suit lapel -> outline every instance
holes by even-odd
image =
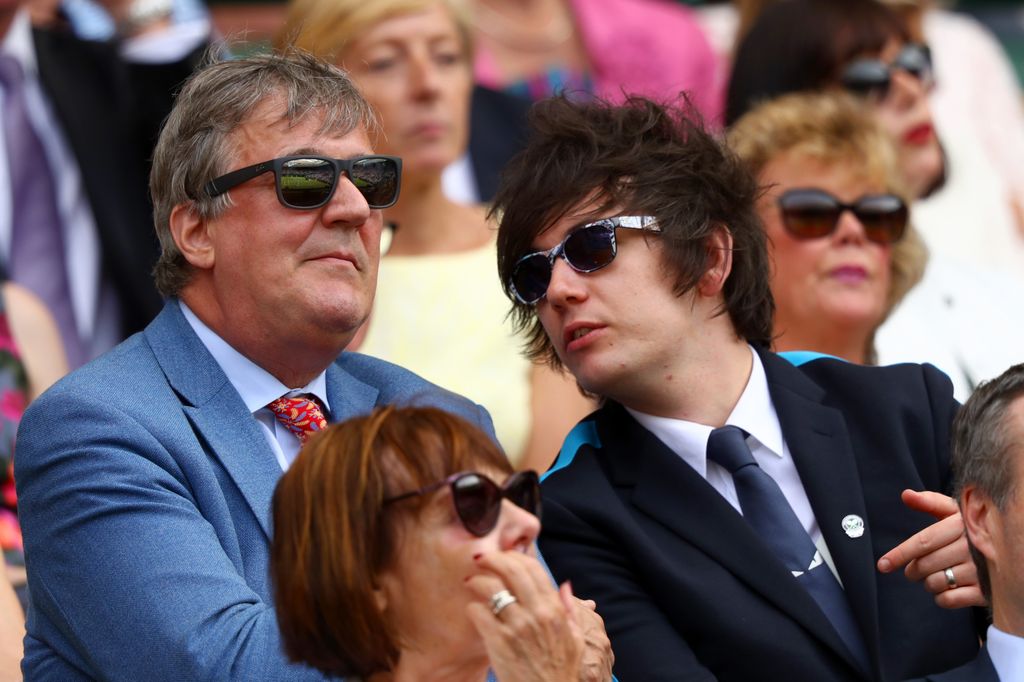
[[[172,298],[145,332],[148,341],[171,386],[181,397],[183,409],[203,447],[219,461],[246,501],[266,535],[270,537],[270,505],[275,485],[282,471],[261,427],[219,366],[185,320],[176,300]]]
[[[379,393],[378,389],[357,379],[347,372],[339,367],[337,363],[333,363],[327,370],[326,379],[328,393],[327,398],[330,404],[330,411],[329,422],[340,422],[366,413],[375,406]]]
[[[269,540],[271,534],[270,514],[272,497],[277,482],[282,474],[281,468],[258,421],[251,414],[230,382],[225,381],[224,388],[201,405],[183,407],[184,411],[210,453],[218,459],[242,494]]]
[[[796,582],[788,571],[731,505],[695,471],[656,437],[640,425],[620,405],[612,404],[601,411],[607,417],[599,422],[600,439],[613,455],[606,458],[612,469],[611,476],[616,485],[634,487],[630,500],[637,509],[671,530],[684,541],[698,548],[768,601],[798,622],[812,635],[820,639],[856,667],[845,646],[809,593]]]
[[[782,359],[772,354],[761,353],[772,397],[785,438],[822,534],[847,594],[856,596],[848,601],[863,635],[873,665],[877,668],[880,659],[877,590],[871,535],[861,482],[845,421],[839,411],[822,404],[824,392],[801,372]],[[848,534],[844,527],[844,519],[856,516],[865,524],[863,535]]]

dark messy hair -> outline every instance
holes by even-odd
[[[760,190],[743,162],[705,130],[698,114],[687,98],[679,105],[663,104],[641,97],[631,97],[619,106],[601,100],[581,102],[558,96],[535,104],[530,115],[531,135],[527,147],[508,164],[491,212],[500,218],[498,241],[498,269],[505,291],[511,297],[509,281],[516,262],[532,249],[537,236],[579,205],[595,196],[594,215],[618,206],[627,213],[655,216],[662,232],[664,266],[674,277],[674,292],[681,296],[693,287],[710,265],[709,238],[719,228],[727,229],[733,240],[732,269],[724,287],[724,307],[738,335],[754,345],[770,345],[774,305],[769,286],[769,271],[765,235],[754,207]],[[527,331],[527,355],[557,367],[560,363],[531,306],[513,301],[512,317],[518,329]]]

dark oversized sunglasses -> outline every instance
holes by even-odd
[[[500,487],[485,475],[473,472],[462,472],[451,475],[445,479],[416,490],[404,493],[384,500],[385,505],[416,496],[428,494],[448,485],[451,491],[451,496],[457,515],[467,531],[477,537],[483,537],[494,529],[500,517],[501,502],[504,498],[537,517],[541,518],[541,498],[538,475],[533,471],[522,471],[513,474]]]
[[[383,209],[395,204],[399,195],[401,168],[401,159],[393,156],[372,155],[343,159],[309,155],[296,155],[273,159],[227,173],[207,183],[205,190],[209,197],[215,197],[261,174],[272,171],[275,175],[277,196],[281,204],[287,207],[303,210],[319,208],[327,203],[333,195],[342,174],[346,174],[357,189],[365,198],[371,209]]]
[[[842,203],[834,196],[820,189],[795,189],[784,192],[778,199],[783,224],[788,233],[799,240],[814,239],[828,236],[834,232],[843,212],[849,210],[854,214],[863,227],[867,238],[871,241],[882,244],[891,244],[902,238],[908,221],[908,210],[904,201],[898,196],[891,194],[875,194],[862,196],[851,204]]]
[[[844,88],[853,93],[862,96],[873,96],[883,100],[888,93],[891,83],[891,74],[893,69],[900,69],[915,77],[927,91],[933,84],[933,71],[930,51],[927,46],[916,44],[907,44],[890,64],[878,59],[859,59],[848,65],[842,72],[841,83]]]
[[[534,305],[546,295],[555,261],[560,255],[573,270],[584,273],[593,272],[609,265],[617,254],[616,228],[660,232],[655,218],[648,216],[623,216],[603,219],[582,225],[569,232],[559,244],[546,251],[538,251],[525,255],[518,260],[513,268],[509,284],[515,299],[525,305]]]

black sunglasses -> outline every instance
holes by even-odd
[[[891,194],[875,194],[862,196],[851,204],[842,203],[834,196],[820,189],[795,189],[784,192],[778,199],[783,224],[788,233],[800,240],[822,238],[835,232],[842,213],[847,210],[852,211],[863,227],[867,238],[871,241],[882,244],[891,244],[902,238],[908,221],[908,209],[901,197]]]
[[[891,73],[893,69],[900,69],[915,77],[927,91],[933,84],[933,73],[932,62],[929,47],[918,44],[907,44],[890,64],[878,59],[859,59],[848,65],[842,72],[841,83],[844,88],[853,93],[862,96],[873,96],[883,100],[888,93],[891,83]]]
[[[283,206],[298,209],[315,209],[327,204],[335,192],[340,176],[345,172],[372,209],[383,209],[395,204],[399,195],[401,168],[401,159],[393,156],[372,155],[343,159],[309,155],[296,155],[277,158],[233,171],[210,181],[204,188],[208,196],[215,197],[263,173],[272,171],[275,175],[277,196]]]
[[[541,519],[541,498],[538,475],[533,471],[521,471],[511,475],[501,487],[484,475],[473,472],[462,472],[451,475],[445,479],[416,490],[404,493],[384,500],[385,505],[409,498],[430,493],[446,485],[450,487],[452,500],[458,517],[467,531],[477,537],[483,537],[494,529],[499,519],[502,498],[507,498],[514,504]]]
[[[534,305],[545,296],[548,288],[555,259],[561,256],[570,267],[579,272],[590,273],[607,266],[614,260],[617,250],[615,230],[619,228],[660,232],[655,218],[648,216],[623,216],[603,219],[583,225],[569,232],[559,244],[546,251],[538,251],[523,256],[514,265],[508,286],[516,300],[525,305]]]

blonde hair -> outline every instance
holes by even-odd
[[[472,54],[472,41],[468,10],[461,0],[292,0],[288,3],[284,25],[274,39],[275,50],[281,50],[290,47],[297,47],[338,64],[345,48],[363,32],[383,20],[405,14],[422,11],[440,3],[451,11],[466,54]]]
[[[840,166],[860,179],[882,185],[886,191],[898,195],[910,206],[911,198],[900,173],[897,154],[887,133],[861,102],[842,92],[794,93],[771,100],[753,109],[737,121],[728,133],[728,143],[758,176],[770,161],[785,153],[806,158],[828,166]],[[911,222],[903,238],[893,246],[891,262],[891,283],[881,324],[901,300],[922,279],[927,263],[927,248]],[[875,359],[872,332],[866,358]]]

